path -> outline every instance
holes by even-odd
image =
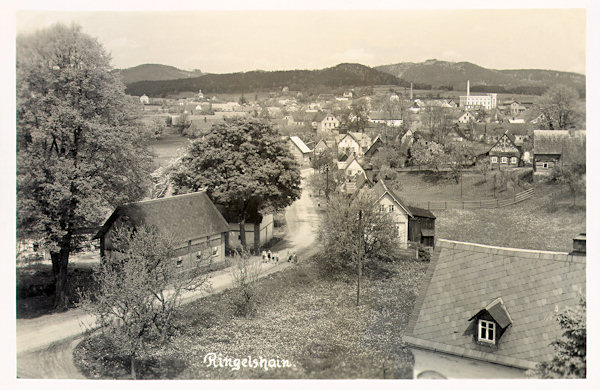
[[[17,319],[17,377],[22,378],[81,378],[81,374],[76,369],[73,363],[72,352],[86,329],[93,328],[95,318],[79,309],[75,309],[64,313],[56,313],[31,319]],[[287,252],[296,252],[300,261],[306,258],[315,251],[318,222],[319,217],[315,205],[307,192],[303,191],[301,198],[292,204],[286,211],[287,232],[283,239],[273,247],[272,251],[278,251],[282,259],[286,256]],[[188,303],[210,294],[218,293],[232,286],[231,274],[229,268],[212,273],[210,279],[212,288],[210,292],[193,292],[182,296],[182,303]],[[282,270],[292,265],[284,260],[277,264],[269,263],[263,265],[262,277]],[[304,180],[312,173],[312,169],[303,169],[302,175]]]

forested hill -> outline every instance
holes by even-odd
[[[505,70],[488,69],[469,62],[457,62],[439,61],[434,59],[419,63],[408,62],[374,67],[376,69],[389,73],[408,82],[423,83],[431,84],[433,88],[449,88],[462,91],[466,89],[466,81],[470,80],[471,90],[482,92],[518,92],[539,94],[549,87],[556,84],[563,84],[574,88],[579,91],[581,95],[585,95],[586,76],[577,73],[535,69]]]
[[[145,94],[151,97],[164,97],[182,92],[196,92],[200,90],[206,93],[233,93],[280,89],[286,86],[291,90],[304,90],[308,88],[383,85],[398,85],[407,86],[408,84],[395,76],[360,64],[352,64],[344,63],[333,67],[319,70],[263,71],[253,71],[240,73],[222,74],[207,74],[200,77],[165,81],[141,81],[128,84],[126,93],[137,96]]]
[[[194,77],[199,77],[203,73],[199,70],[190,71],[182,70],[172,66],[157,64],[143,64],[131,68],[115,70],[121,74],[124,83],[128,85],[135,82],[142,81],[170,80]]]

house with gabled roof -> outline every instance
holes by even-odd
[[[476,118],[471,112],[467,111],[466,111],[457,118],[456,120],[458,123],[462,123],[465,124],[471,122],[476,122]]]
[[[487,154],[489,155],[491,169],[496,169],[515,168],[522,165],[522,152],[520,147],[516,145],[514,137],[509,131],[505,131],[503,135],[499,139],[490,149]]]
[[[363,155],[361,145],[352,133],[348,133],[346,134],[340,135],[337,145],[338,153],[343,154],[349,155],[354,154],[359,157]]]
[[[366,150],[363,155],[367,158],[373,158],[374,156],[377,152],[384,144],[383,140],[381,138],[378,134],[371,144]]]
[[[402,125],[403,121],[402,117],[400,113],[391,113],[380,111],[374,111],[369,114],[369,122],[376,124],[384,124],[391,127],[398,127]]]
[[[335,141],[320,139],[315,145],[314,149],[313,147],[314,154],[331,153],[335,156],[336,145]]]
[[[134,228],[142,225],[155,228],[159,231],[173,236],[177,244],[175,254],[178,258],[178,266],[184,266],[189,265],[201,258],[206,258],[207,252],[214,261],[224,260],[226,235],[229,230],[229,225],[205,192],[193,193],[137,202],[127,203],[117,207],[103,225],[94,238],[100,239],[100,252],[102,258],[109,259],[120,254],[114,246],[112,239],[115,228],[125,226]]]
[[[288,146],[290,151],[295,158],[302,167],[310,163],[311,153],[312,155],[312,150],[297,136],[290,136],[288,140]]]
[[[352,136],[358,143],[361,149],[361,154],[371,145],[372,141],[371,137],[365,133],[359,132],[348,132],[348,134]]]
[[[406,248],[408,243],[408,224],[411,214],[410,212],[402,200],[388,186],[383,180],[379,180],[373,187],[371,190],[373,194],[381,212],[385,212],[389,214],[396,228],[401,249],[402,248]]]
[[[318,123],[317,124],[317,130],[322,131],[333,130],[339,128],[340,122],[338,118],[332,114],[321,114],[317,116],[316,115],[315,119]]]
[[[578,248],[570,253],[509,248],[439,239],[420,293],[413,310],[403,340],[411,349],[415,360],[413,371],[413,378],[471,378],[475,379],[514,378],[526,378],[526,371],[535,368],[538,363],[551,360],[554,354],[552,342],[557,340],[564,331],[556,320],[554,314],[579,304],[580,298],[584,297],[586,285],[586,264],[585,249]]]
[[[560,164],[564,150],[568,147],[569,143],[573,142],[577,139],[585,139],[586,134],[585,130],[534,130],[533,165],[534,173],[539,174],[548,174],[556,165]]]
[[[384,180],[380,180],[373,185],[371,190],[376,200],[379,205],[380,211],[390,213],[396,227],[401,247],[406,249],[409,242],[418,243],[427,247],[434,247],[435,225],[435,221],[436,217],[428,210],[410,206],[397,195]]]

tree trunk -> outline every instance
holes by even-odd
[[[245,226],[245,218],[243,218],[240,222],[239,227],[240,225],[240,242],[244,251],[247,249],[246,237]]]
[[[55,286],[54,309],[59,310],[66,310],[68,306],[67,285],[67,279],[68,261],[70,249],[68,243],[61,248],[59,252],[51,252],[53,274],[55,282]]]
[[[131,376],[133,380],[136,380],[135,363],[135,354],[132,354],[131,357],[130,361],[131,365]]]

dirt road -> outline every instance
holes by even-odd
[[[57,313],[32,319],[17,319],[17,377],[22,378],[43,378],[47,379],[56,378],[83,378],[73,363],[72,352],[86,330],[94,327],[94,318],[80,310],[76,309],[63,313]],[[271,250],[278,252],[283,261],[289,252],[296,252],[300,262],[315,251],[319,216],[313,201],[307,191],[303,191],[301,198],[292,204],[286,211],[287,232],[283,239]],[[212,273],[210,280],[212,288],[209,292],[195,292],[182,296],[182,303],[188,303],[210,294],[215,294],[232,286],[231,273],[226,269]],[[292,266],[288,262],[282,261],[278,264],[263,264],[262,277]],[[313,169],[306,169],[302,171],[303,183],[305,189],[305,179],[311,175]]]

